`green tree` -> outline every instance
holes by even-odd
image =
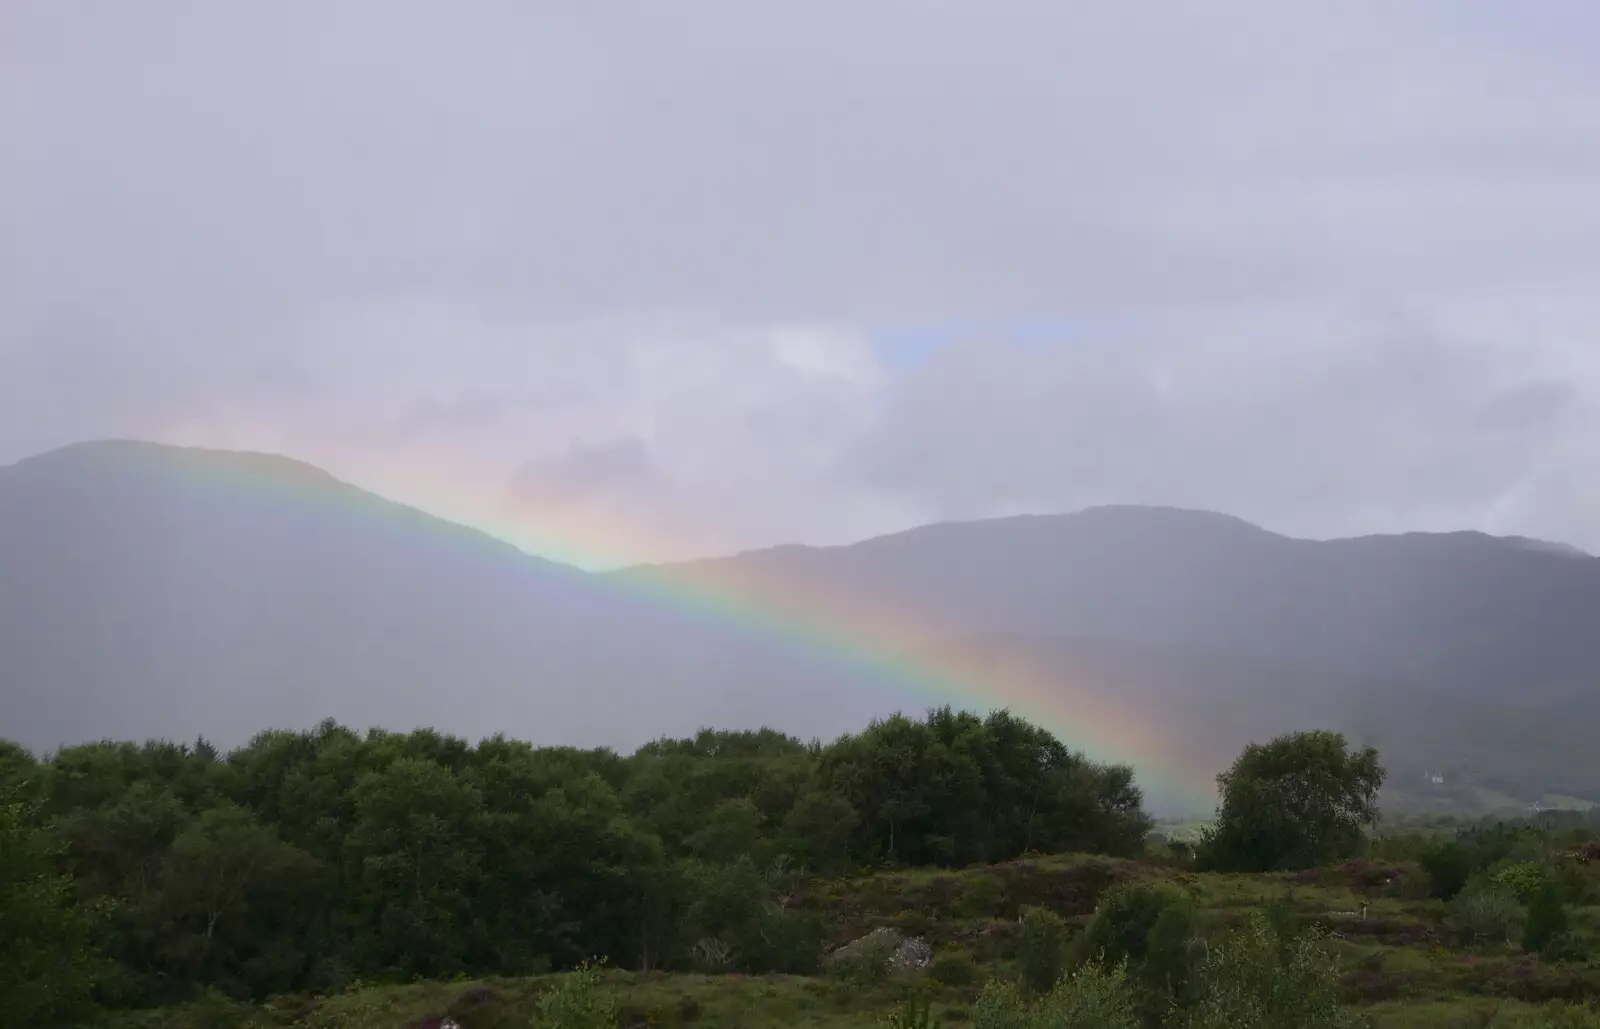
[[[347,854],[354,860],[369,915],[367,948],[380,965],[415,974],[435,976],[459,972],[468,942],[471,890],[478,880],[481,858],[479,830],[480,798],[476,790],[444,766],[424,759],[407,757],[393,761],[384,771],[364,774],[354,787],[355,822],[346,842]]]
[[[1369,747],[1352,753],[1340,733],[1318,731],[1281,736],[1264,745],[1249,744],[1229,770],[1217,777],[1223,799],[1214,825],[1206,830],[1199,850],[1203,865],[1220,870],[1250,872],[1305,868],[1356,855],[1365,830],[1376,818],[1376,798],[1385,776],[1376,751]]]
[[[287,843],[249,811],[227,801],[205,810],[173,841],[161,878],[160,901],[169,929],[164,951],[176,970],[195,981],[212,982],[233,977],[229,971],[249,962],[255,970],[253,989],[283,991],[295,986],[304,958],[291,944],[286,954],[282,939],[272,939],[267,922],[278,922],[293,905],[320,876],[321,868],[311,856]],[[263,953],[274,952],[278,969],[264,968]]]
[[[42,762],[20,747],[0,745],[0,787],[17,786],[38,809],[28,823],[65,844],[58,869],[72,875],[71,899],[89,919],[97,998],[114,1007],[182,1005],[202,994],[259,1000],[276,993],[333,993],[360,979],[453,975],[531,975],[601,953],[648,969],[690,967],[698,942],[747,971],[815,972],[826,936],[822,910],[802,902],[807,873],[833,875],[879,859],[949,865],[1011,858],[1029,850],[1134,853],[1149,825],[1129,769],[1091,764],[1040,728],[1002,711],[985,716],[943,708],[920,719],[894,717],[824,747],[771,731],[701,731],[690,739],[658,740],[629,755],[492,738],[475,744],[430,730],[358,733],[330,721],[304,732],[267,731],[227,755],[208,744],[105,742],[65,748]],[[1060,949],[1046,941],[1030,952],[1052,962],[1034,981],[1049,987]],[[1036,915],[1032,927],[1060,935]]]
[[[858,819],[852,852],[862,857],[877,854],[893,862],[912,865],[958,865],[1011,859],[1029,850],[1133,854],[1141,848],[1150,824],[1128,767],[1095,765],[1067,748],[1049,733],[1001,710],[983,717],[946,708],[933,710],[922,722],[898,714],[824,747],[819,759],[817,785],[846,801]]]
[[[691,852],[701,859],[715,863],[727,863],[741,857],[754,857],[762,835],[762,813],[755,803],[746,796],[720,801],[706,816],[702,827],[690,835],[685,841]]]
[[[56,870],[62,844],[34,823],[32,808],[18,799],[16,789],[0,797],[0,1019],[9,1025],[44,1027],[68,1022],[86,1009],[92,984],[92,965],[84,917],[73,904],[71,880]]]
[[[851,838],[859,822],[856,812],[844,797],[814,788],[801,795],[786,815],[783,824],[784,844],[788,852],[793,854],[806,866],[818,874],[833,874],[843,870],[848,864]]]

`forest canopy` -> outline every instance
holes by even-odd
[[[169,1003],[205,987],[243,998],[338,990],[357,980],[531,973],[599,956],[629,967],[690,967],[708,946],[746,971],[813,971],[822,954],[822,926],[786,902],[807,876],[832,876],[864,868],[994,862],[1036,852],[1138,853],[1149,826],[1130,768],[1091,763],[1044,730],[1004,711],[981,716],[944,708],[917,719],[897,715],[824,745],[771,731],[703,731],[691,739],[660,739],[625,757],[612,751],[543,747],[494,736],[475,744],[432,731],[359,733],[328,721],[308,732],[269,731],[226,755],[207,744],[104,742],[68,747],[44,759],[0,743],[0,782],[39,853],[58,854],[61,905],[86,922],[97,1000],[116,1007]]]

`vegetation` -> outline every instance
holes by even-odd
[[[83,1013],[91,985],[84,918],[72,906],[71,881],[56,868],[60,845],[34,823],[36,815],[29,805],[16,798],[13,785],[0,792],[0,1011],[9,1023],[31,1025],[65,1020]]]
[[[1259,872],[1310,867],[1355,854],[1361,844],[1364,830],[1375,822],[1377,796],[1386,776],[1372,747],[1351,755],[1341,733],[1312,732],[1282,736],[1264,745],[1249,745],[1230,769],[1217,778],[1223,797],[1215,826],[1207,830],[1200,848],[1204,864],[1220,870]]]
[[[452,1023],[464,1029],[636,1027],[906,1029],[1006,1026],[1096,1029],[1600,1027],[1600,900],[1600,836],[1588,815],[1545,816],[1504,824],[1423,823],[1346,833],[1377,761],[1322,733],[1279,740],[1244,753],[1224,785],[1246,783],[1261,769],[1317,786],[1295,794],[1314,832],[1279,821],[1280,839],[1229,830],[1229,791],[1201,850],[1142,843],[1149,826],[1127,770],[1090,765],[1020,719],[936,711],[923,720],[895,718],[823,747],[768,733],[716,733],[654,743],[631,756],[487,741],[475,746],[430,733],[269,733],[231,755],[196,746],[93,744],[38,760],[12,747],[0,762],[0,787],[12,791],[0,827],[4,969],[48,970],[5,979],[0,1011],[10,1024],[99,1026],[103,1029],[415,1029]],[[1248,861],[1275,854],[1271,870],[1231,871],[1228,840],[1249,840]],[[1354,771],[1349,780],[1305,774],[1305,768]],[[1308,866],[1302,855],[1322,846],[1330,856]],[[1332,816],[1304,798],[1332,798]],[[1270,788],[1242,785],[1252,804]]]
[[[658,740],[626,758],[605,750],[541,749],[497,737],[475,745],[431,732],[358,734],[330,722],[309,733],[269,732],[227,756],[208,745],[102,743],[66,748],[43,762],[12,746],[0,758],[0,782],[11,782],[19,800],[4,809],[8,846],[18,850],[4,918],[51,926],[52,938],[19,930],[28,961],[62,967],[68,924],[51,913],[101,911],[89,939],[99,964],[95,996],[106,1007],[123,1009],[184,1002],[206,991],[245,1001],[298,993],[333,994],[363,982],[535,973],[605,955],[622,968],[813,974],[825,946],[823,919],[790,903],[803,879],[887,865],[950,866],[1010,860],[1029,850],[1135,854],[1150,826],[1129,769],[1091,764],[1042,730],[1004,712],[981,717],[943,708],[920,721],[896,716],[822,747],[770,732],[703,732],[691,740]],[[29,991],[49,985],[27,973]]]

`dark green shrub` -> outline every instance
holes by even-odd
[[[1162,884],[1130,883],[1113,887],[1103,895],[1085,934],[1082,945],[1084,957],[1110,968],[1124,961],[1136,963],[1144,961],[1148,937],[1164,910],[1171,906],[1188,903],[1188,896],[1178,888]]]
[[[1593,957],[1593,948],[1582,938],[1569,931],[1560,933],[1549,939],[1540,951],[1541,959],[1551,963],[1585,964]]]
[[[675,1013],[679,1022],[686,1023],[698,1021],[702,1014],[702,1005],[697,998],[689,994],[684,994],[679,997],[675,1009]]]
[[[196,999],[180,1008],[174,1020],[183,1029],[241,1029],[255,1024],[252,1008],[247,1004],[208,988]]]
[[[1534,891],[1530,901],[1522,938],[1522,948],[1529,953],[1543,952],[1568,931],[1568,918],[1559,887],[1555,883],[1546,881]]]
[[[1299,916],[1291,896],[1284,896],[1271,901],[1264,906],[1263,914],[1272,931],[1279,937],[1286,940],[1294,937],[1300,927]]]
[[[929,964],[927,971],[929,978],[942,985],[954,987],[965,987],[975,984],[979,978],[979,969],[973,958],[964,951],[950,950],[937,953]]]
[[[925,998],[917,996],[906,997],[901,1009],[883,1020],[881,1024],[884,1029],[938,1029],[939,1022],[932,1017],[930,1002]]]
[[[1027,988],[1037,993],[1047,992],[1060,978],[1066,966],[1067,927],[1065,921],[1055,913],[1044,908],[1028,907],[1022,910],[1022,926],[1018,941],[1019,963],[1023,981]]]
[[[497,1029],[501,1026],[510,1026],[514,1021],[519,1025],[525,1024],[526,1020],[515,1016],[507,999],[498,990],[488,986],[476,986],[467,990],[452,1003],[445,1013],[449,1018],[464,1029]]]
[[[1480,880],[1470,883],[1450,904],[1448,920],[1466,943],[1510,941],[1524,913],[1514,894],[1507,890]]]
[[[802,975],[814,974],[822,961],[826,931],[820,914],[768,906],[733,934],[739,967],[756,974],[775,973]]]
[[[826,962],[827,973],[837,980],[858,985],[873,985],[885,981],[891,972],[893,959],[899,940],[898,935],[882,930],[878,930],[831,955]]]
[[[1106,970],[1094,965],[1086,965],[1070,975],[1062,977],[1044,995],[1030,996],[1017,983],[992,981],[987,984],[972,1013],[972,1029],[1138,1029],[1140,1021],[1135,993],[1122,967]]]
[[[1600,1010],[1590,1007],[1557,1003],[1515,1013],[1493,1017],[1488,1029],[1600,1029]]]
[[[1447,901],[1454,899],[1465,887],[1473,871],[1473,853],[1458,841],[1444,841],[1426,850],[1420,857],[1420,863],[1428,878],[1430,897]]]
[[[1150,1009],[1162,1009],[1186,1006],[1193,998],[1194,975],[1203,952],[1197,938],[1197,913],[1193,903],[1186,897],[1164,906],[1146,937],[1144,944],[1144,958],[1141,974],[1147,996],[1151,999]]]
[[[1557,864],[1553,870],[1552,876],[1560,885],[1564,896],[1569,903],[1575,906],[1587,906],[1600,904],[1600,875],[1596,875],[1589,867],[1575,859],[1566,859]]]
[[[1005,917],[1015,913],[1009,910],[1008,893],[1005,881],[993,873],[978,873],[965,877],[957,907],[959,913],[966,917]]]

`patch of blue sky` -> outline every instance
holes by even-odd
[[[1049,346],[1070,340],[1074,335],[1071,323],[1058,317],[980,321],[955,321],[895,324],[874,329],[870,334],[881,361],[889,368],[899,370],[915,367],[941,348],[963,337],[982,337],[1023,347]]]

